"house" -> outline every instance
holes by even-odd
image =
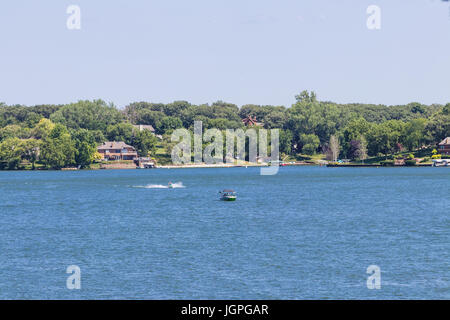
[[[155,133],[155,130],[152,125],[134,125],[132,126],[140,131],[147,130],[153,133]]]
[[[263,126],[263,123],[258,122],[256,118],[257,117],[253,117],[250,115],[249,114],[246,118],[242,119],[242,122],[247,126]]]
[[[122,141],[118,142],[113,141],[113,142],[108,141],[99,146],[97,150],[102,156],[102,160],[132,160],[138,157],[138,155],[135,148],[131,146],[126,144]]]
[[[140,132],[144,130],[148,130],[149,131],[159,139],[162,140],[163,138],[163,136],[161,135],[156,135],[155,132],[156,132],[153,126],[151,125],[134,125],[132,126],[140,131]]]
[[[438,152],[441,154],[446,155],[450,155],[450,137],[448,137],[443,140],[443,141],[439,143],[438,148]]]

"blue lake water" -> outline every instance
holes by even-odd
[[[258,168],[208,169],[174,169],[60,172],[0,172],[0,299],[409,299],[450,299],[450,170],[446,168],[358,168],[282,167],[276,176],[260,176]],[[66,289],[66,267],[77,264],[81,270],[81,290]],[[368,265],[378,265],[381,270],[381,290],[369,290],[366,285]],[[219,202],[218,190],[233,188],[239,194],[236,202]],[[161,188],[170,181],[182,183],[184,187],[171,189]]]

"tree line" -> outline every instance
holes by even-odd
[[[166,142],[172,131],[178,128],[192,129],[195,121],[203,121],[203,129],[216,128],[222,130],[244,128],[242,119],[248,116],[254,117],[267,129],[280,129],[280,151],[287,155],[311,155],[317,153],[328,153],[337,158],[360,159],[366,156],[377,156],[417,149],[428,146],[434,146],[450,134],[450,103],[443,105],[425,105],[415,102],[404,105],[341,104],[318,100],[314,92],[303,91],[295,97],[295,102],[291,107],[249,104],[239,107],[234,104],[220,101],[210,104],[195,105],[185,101],[177,101],[167,104],[161,103],[139,102],[132,103],[120,109],[101,100],[85,101],[63,105],[10,106],[0,103],[0,168],[17,168],[24,159],[33,164],[37,162],[49,168],[60,168],[73,165],[87,167],[96,159],[96,146],[105,141],[123,141],[135,147],[141,155],[153,154],[159,140],[147,130],[139,131],[134,128],[133,124],[152,125],[156,131]]]
[[[44,105],[29,107],[0,105],[0,169],[17,169],[24,160],[28,161],[34,167],[37,162],[47,168],[56,169],[72,166],[83,168],[89,167],[95,161],[101,158],[97,151],[97,146],[106,141],[123,141],[134,146],[140,155],[148,155],[155,147],[158,139],[149,131],[140,131],[135,128],[114,105],[108,104],[101,100],[94,101],[81,101],[77,103],[65,105]]]

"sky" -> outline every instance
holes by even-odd
[[[1,0],[0,5],[0,102],[29,105],[69,103],[84,99],[102,99],[121,108],[132,102],[141,101],[168,103],[177,100],[186,100],[195,104],[210,103],[220,100],[242,105],[251,104],[291,106],[297,94],[303,90],[314,90],[320,100],[344,103],[405,104],[411,102],[444,104],[450,102],[450,3],[439,0],[162,0],[57,0]],[[67,29],[67,7],[78,4],[81,14],[81,29]],[[366,11],[369,5],[377,5],[381,11],[379,30],[369,30],[366,22],[370,15]]]

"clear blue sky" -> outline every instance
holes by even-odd
[[[120,107],[135,101],[170,102],[174,100],[187,100],[196,104],[223,100],[241,105],[249,103],[291,106],[298,91],[306,89],[316,91],[320,100],[393,104],[400,104],[416,101],[429,104],[450,102],[450,2],[435,0],[182,0],[147,1],[142,0],[39,0],[3,0],[0,4],[0,101],[10,104],[66,103],[83,99],[101,98]],[[371,3],[382,7],[381,31],[368,30],[366,9]],[[68,30],[66,9],[72,3],[81,7],[81,30]]]

